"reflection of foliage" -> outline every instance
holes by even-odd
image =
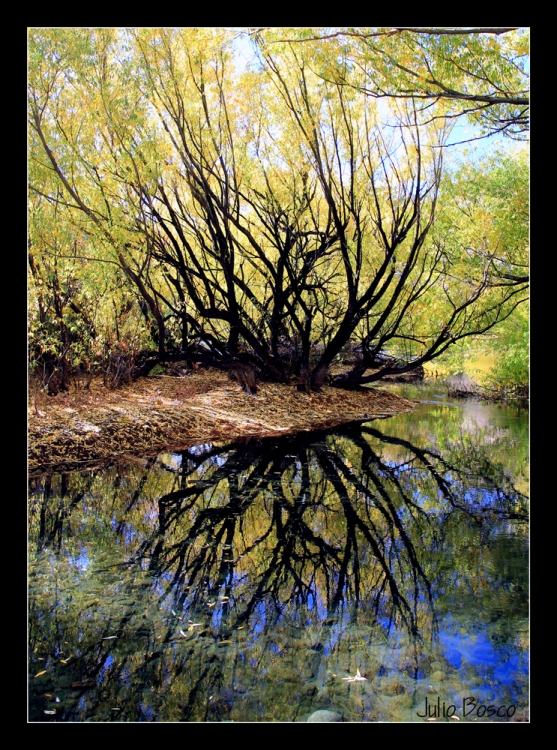
[[[523,518],[519,496],[507,485],[498,489],[489,463],[460,468],[455,456],[446,457],[366,426],[325,434],[246,443],[233,447],[200,449],[99,475],[65,477],[54,493],[54,479],[37,480],[31,508],[31,536],[39,551],[31,569],[31,665],[47,669],[47,675],[32,683],[33,695],[49,679],[65,697],[59,712],[66,721],[92,716],[113,718],[112,709],[121,708],[118,719],[211,721],[237,710],[258,719],[281,719],[295,705],[332,690],[328,668],[354,673],[376,663],[379,680],[388,637],[398,631],[406,643],[406,659],[400,669],[411,680],[431,668],[419,645],[436,633],[436,601],[447,602],[447,554],[459,556],[451,574],[464,579],[471,592],[492,582],[489,564],[480,573],[470,569],[461,540],[483,544],[499,520]],[[71,683],[93,678],[96,688],[79,704]],[[400,452],[395,461],[385,452],[394,447]]]

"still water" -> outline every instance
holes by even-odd
[[[524,409],[447,398],[440,387],[390,387],[420,402],[413,413],[320,433],[226,445],[208,445],[77,473],[32,478],[29,499],[29,721],[94,722],[275,722],[306,721],[310,716],[355,722],[524,721],[528,716],[528,416]]]

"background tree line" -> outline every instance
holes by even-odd
[[[528,162],[524,153],[495,154],[482,164],[452,162],[446,148],[454,121],[464,117],[476,119],[486,136],[498,130],[521,139],[527,126],[526,35],[522,29],[476,30],[245,30],[255,52],[252,66],[241,67],[234,33],[219,29],[32,29],[29,33],[29,297],[31,366],[51,392],[68,387],[72,374],[101,372],[110,386],[164,362],[182,359],[220,366],[242,364],[257,376],[317,389],[326,381],[349,387],[432,361],[457,343],[499,329],[517,316],[528,289]],[[331,378],[330,366],[347,352],[358,353],[349,372]]]

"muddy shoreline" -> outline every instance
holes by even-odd
[[[144,378],[116,391],[107,389],[99,382],[92,383],[88,390],[78,389],[54,397],[30,398],[28,425],[28,472],[30,476],[89,467],[122,457],[144,457],[168,450],[183,450],[202,443],[225,442],[247,437],[270,437],[328,428],[352,422],[385,418],[414,409],[413,402],[376,387],[351,392],[325,386],[320,393],[301,393],[293,386],[262,383],[256,395],[247,395],[223,373],[203,371],[184,378],[161,376]]]

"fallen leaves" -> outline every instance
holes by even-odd
[[[349,677],[341,678],[345,681],[350,682],[354,682],[367,681],[367,678],[366,678],[361,675],[359,670],[357,670],[356,673],[357,674],[353,677]]]
[[[110,391],[97,384],[90,384],[95,396],[78,391],[70,395],[71,408],[65,400],[49,399],[47,413],[41,416],[31,414],[29,420],[29,472],[32,477],[46,467],[73,468],[77,465],[113,459],[115,455],[157,453],[178,445],[183,448],[203,442],[229,440],[251,435],[279,434],[329,427],[352,421],[389,415],[412,410],[413,403],[386,392],[368,388],[365,392],[351,392],[327,387],[307,399],[292,386],[262,383],[257,397],[248,396],[223,373],[204,370],[187,377],[187,385],[182,378],[144,378],[116,391]]]

